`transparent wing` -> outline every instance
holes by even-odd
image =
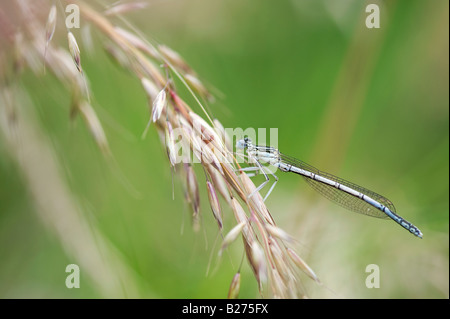
[[[362,214],[383,219],[389,219],[389,217],[379,209],[375,207],[363,200],[344,191],[337,188],[302,175],[311,187],[330,200],[347,209]],[[387,207],[394,213],[396,212],[395,207],[391,201],[383,196],[365,188],[353,183],[328,173],[321,171],[310,165],[295,158],[280,154],[281,160],[285,163],[294,166],[321,176],[345,186],[353,189],[375,200],[381,204]]]

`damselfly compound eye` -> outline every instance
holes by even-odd
[[[247,143],[246,141],[241,139],[242,140],[238,140],[236,144],[236,148],[239,149],[245,149],[247,147]]]

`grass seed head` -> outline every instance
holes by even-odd
[[[213,214],[220,228],[223,228],[222,212],[217,193],[220,193],[231,207],[237,225],[225,236],[220,253],[241,234],[247,259],[258,281],[261,295],[264,296],[262,283],[268,281],[272,287],[273,295],[280,297],[287,296],[286,287],[292,288],[293,263],[314,278],[317,278],[310,268],[292,251],[277,243],[290,241],[291,237],[276,226],[262,198],[257,191],[249,201],[249,196],[255,189],[254,183],[244,174],[236,174],[239,165],[233,155],[231,141],[221,123],[216,119],[210,123],[204,118],[212,119],[202,106],[204,113],[201,117],[193,109],[179,94],[175,85],[168,85],[167,80],[175,74],[194,96],[194,100],[200,101],[197,97],[209,99],[209,92],[196,74],[177,52],[167,47],[146,40],[138,30],[127,31],[115,25],[113,19],[109,19],[108,15],[118,15],[140,7],[135,3],[119,4],[101,12],[93,8],[85,1],[79,0],[77,4],[83,19],[89,23],[93,30],[103,34],[103,45],[108,44],[107,50],[114,59],[131,74],[140,80],[151,107],[150,123],[155,122],[154,126],[162,143],[166,146],[170,164],[174,166],[177,159],[174,150],[176,128],[181,128],[182,137],[181,142],[190,155],[182,154],[184,163],[190,163],[192,151],[200,160],[200,166],[207,171],[211,179],[206,181],[208,196]],[[42,62],[48,60],[48,68],[74,94],[73,114],[81,114],[95,141],[103,152],[110,153],[105,133],[89,100],[89,89],[81,66],[80,49],[73,33],[68,31],[69,50],[55,45],[47,51],[42,50],[54,36],[57,26],[56,19],[57,9],[52,5],[49,13],[46,26],[31,22],[25,26],[23,32],[26,36],[20,45],[24,68],[28,67],[37,74],[42,70]],[[194,230],[200,228],[200,194],[196,175],[191,164],[181,165],[186,175],[185,188],[186,200],[193,208],[192,218]],[[229,297],[238,297],[240,282],[240,272],[233,279],[229,292]],[[31,0],[17,1],[17,3],[35,3]],[[167,68],[157,68],[162,62]]]

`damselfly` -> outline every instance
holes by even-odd
[[[383,196],[360,186],[328,173],[321,171],[310,165],[297,159],[285,155],[279,152],[278,149],[271,147],[254,145],[248,136],[237,142],[237,148],[247,150],[247,155],[254,162],[255,166],[240,169],[243,171],[261,171],[266,180],[261,185],[257,187],[254,193],[259,191],[269,182],[269,178],[262,163],[266,163],[275,167],[284,172],[292,172],[300,175],[304,177],[310,186],[327,198],[343,207],[352,211],[374,217],[393,220],[416,236],[422,238],[422,232],[415,226],[398,215],[392,202]],[[272,191],[278,179],[273,173],[269,173],[274,176],[275,181],[264,199],[265,200]]]

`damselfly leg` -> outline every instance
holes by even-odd
[[[247,176],[252,177],[256,176],[259,173],[263,174],[265,181],[258,186],[248,197],[249,199],[257,192],[258,192],[264,188],[270,180],[268,174],[272,175],[274,177],[274,181],[266,195],[264,196],[263,201],[265,201],[271,193],[273,190],[275,186],[278,181],[278,177],[268,168],[264,166],[257,160],[253,158],[252,160],[257,165],[255,166],[251,166],[243,168],[240,169],[241,172],[246,172],[247,175]],[[252,173],[247,173],[248,172],[254,172]],[[268,172],[265,171],[267,170]]]

